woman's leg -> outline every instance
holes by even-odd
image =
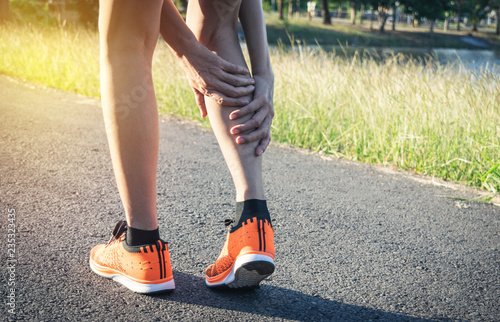
[[[205,98],[208,115],[214,132],[232,177],[236,190],[236,202],[252,199],[256,199],[265,200],[264,191],[262,181],[262,160],[260,156],[256,156],[255,150],[259,142],[255,142],[248,144],[237,144],[235,141],[235,136],[230,133],[230,129],[234,126],[247,121],[247,119],[240,119],[236,121],[230,120],[229,116],[233,109],[226,107],[222,107],[211,99]],[[250,119],[252,115],[247,118]]]
[[[156,208],[156,175],[159,135],[158,116],[151,72],[152,56],[159,36],[160,16],[163,0],[138,1],[134,0],[101,0],[99,21],[101,53],[101,93],[104,118],[112,162],[117,184],[126,215],[128,224],[119,221],[113,232],[113,238],[106,244],[101,244],[92,248],[89,261],[90,267],[96,274],[115,280],[133,291],[141,293],[150,293],[170,291],[175,288],[167,244],[159,238]]]
[[[133,0],[101,0],[99,22],[101,54],[100,58],[101,72],[101,89],[103,113],[114,172],[129,227],[147,230],[157,229],[156,196],[156,174],[159,142],[158,115],[151,71],[152,57],[158,39],[162,0],[139,1]]]
[[[230,133],[230,129],[251,119],[252,115],[232,121],[229,116],[234,109],[230,107],[220,105],[212,99],[205,97],[208,115],[213,129],[230,172],[236,189],[236,201],[242,201],[252,199],[265,200],[264,190],[262,183],[262,166],[261,157],[256,156],[255,151],[259,141],[246,144],[237,144],[236,136]],[[200,42],[222,58],[234,64],[246,67],[246,63],[239,44],[237,33],[237,24],[240,1],[236,0],[221,0],[224,5],[218,5],[211,1],[192,1],[188,3],[187,21],[188,25]],[[251,95],[247,99],[251,101]]]
[[[274,233],[266,203],[262,181],[262,158],[256,155],[255,150],[259,143],[239,144],[235,141],[236,137],[229,132],[231,128],[249,120],[252,116],[232,121],[229,116],[234,109],[229,107],[223,107],[211,99],[205,98],[208,115],[215,134],[231,174],[236,190],[236,199],[237,203],[235,217],[233,224],[229,230],[224,247],[215,263],[206,269],[206,284],[210,287],[228,286],[232,288],[255,287],[274,271]],[[207,1],[203,0],[191,0],[188,5],[187,20],[188,24],[199,41],[227,61],[242,66],[246,66],[237,35],[237,23],[240,1],[234,0]]]

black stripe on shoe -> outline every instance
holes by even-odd
[[[258,233],[259,237],[259,251],[262,251],[262,238],[261,234],[262,226],[262,222],[261,220],[257,220]]]
[[[165,257],[166,243],[162,241],[161,240],[162,248],[162,257],[163,255],[164,262],[165,264]],[[166,277],[166,265],[163,265],[163,276]]]
[[[164,274],[163,269],[164,264],[162,251],[161,242],[159,241],[157,241],[156,246],[158,253],[160,269],[160,279],[163,279]],[[151,246],[152,248],[152,245]]]
[[[266,251],[266,247],[265,230],[265,222],[263,219],[262,224],[262,233],[263,247],[262,251],[264,252]]]

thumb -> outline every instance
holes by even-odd
[[[196,103],[198,106],[200,110],[200,114],[202,118],[206,117],[207,116],[207,112],[206,108],[204,95],[197,90],[194,90],[194,92]]]

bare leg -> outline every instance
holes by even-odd
[[[134,0],[101,0],[99,21],[101,54],[100,58],[101,74],[101,90],[104,118],[115,177],[129,226],[140,229],[153,230],[158,228],[156,206],[156,175],[159,139],[158,116],[151,71],[152,57],[159,36],[160,17],[163,0],[138,1]]]
[[[255,150],[259,142],[255,142],[250,144],[236,144],[234,136],[229,133],[230,129],[241,122],[245,122],[247,120],[239,120],[236,122],[229,120],[229,115],[233,110],[226,107],[222,107],[209,98],[205,98],[208,114],[211,124],[232,177],[236,190],[236,201],[242,201],[250,199],[260,199],[264,201],[265,197],[262,182],[262,166],[261,157],[255,156]]]
[[[228,117],[234,109],[229,107],[224,107],[218,104],[214,100],[205,97],[208,115],[213,129],[232,177],[236,190],[236,201],[242,201],[250,199],[265,199],[262,181],[262,159],[254,154],[259,142],[254,142],[247,144],[236,144],[235,136],[230,133],[230,129],[234,126],[248,121],[253,115],[233,121]],[[234,64],[247,67],[239,43],[237,35],[237,23],[240,1],[234,0],[220,0],[225,3],[222,7],[211,1],[192,1],[188,2],[187,23],[199,41],[222,58]]]

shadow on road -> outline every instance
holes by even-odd
[[[296,291],[269,285],[262,285],[260,289],[247,291],[217,291],[209,289],[205,286],[203,278],[189,274],[175,271],[174,276],[177,285],[184,285],[178,288],[173,293],[156,295],[153,297],[169,301],[173,301],[201,306],[207,306],[232,311],[249,313],[269,317],[302,321],[312,321],[327,320],[332,321],[353,320],[392,320],[419,321],[423,320],[401,314],[385,312],[360,306],[346,304],[322,298],[318,296],[312,296]]]

